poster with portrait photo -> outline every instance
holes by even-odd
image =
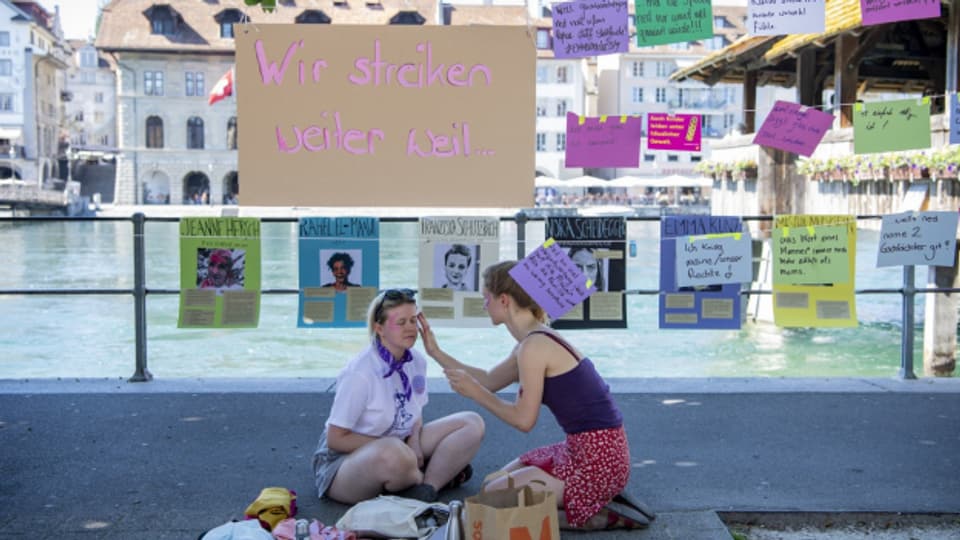
[[[260,221],[256,218],[223,217],[219,218],[183,218],[180,222],[180,297],[178,328],[239,328],[256,327],[259,319],[261,277],[260,243]]]
[[[622,217],[558,217],[547,217],[545,228],[545,238],[553,238],[598,291],[558,319],[551,321],[551,326],[560,329],[627,328],[625,291],[626,287],[626,220]]]
[[[298,327],[304,328],[325,327],[362,327],[366,325],[366,310],[379,289],[379,219],[372,217],[339,217],[335,218],[305,217],[299,220],[299,300]]]
[[[489,326],[490,322],[483,307],[481,280],[482,269],[498,260],[499,250],[499,219],[495,217],[425,217],[420,220],[419,276],[418,282],[420,308],[435,326],[476,327]]]

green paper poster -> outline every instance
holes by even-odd
[[[849,282],[849,255],[851,247],[849,243],[846,225],[832,225],[830,226],[784,227],[775,228],[772,235],[773,243],[773,282],[777,285],[831,284]]]
[[[912,99],[855,104],[853,117],[854,129],[854,153],[859,154],[927,148],[931,147],[930,101],[927,96],[919,100]]]
[[[179,328],[235,328],[256,327],[259,319],[261,276],[260,221],[256,218],[183,218],[180,222],[180,290]]]
[[[678,43],[713,38],[713,26],[712,5],[710,0],[635,0],[635,20],[637,45],[641,47],[662,44]]]

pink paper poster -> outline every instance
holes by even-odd
[[[827,131],[831,128],[833,121],[832,115],[813,108],[805,107],[799,104],[785,101],[777,101],[754,138],[753,143],[786,151],[809,157],[814,151]]]
[[[899,21],[940,17],[940,10],[941,0],[860,0],[863,26],[876,25]]]
[[[701,151],[701,115],[691,115],[683,114],[673,115],[658,113],[651,113],[647,115],[648,121],[648,128],[647,147],[651,150],[668,150],[696,152]]]
[[[619,116],[581,117],[572,113],[567,113],[567,131],[565,161],[566,167],[614,167],[635,168],[639,166],[640,147],[642,135],[642,116]]]

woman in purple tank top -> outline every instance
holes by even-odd
[[[488,371],[464,364],[443,351],[439,346],[426,318],[418,314],[425,352],[442,366],[452,389],[476,402],[508,424],[527,433],[536,425],[541,403],[547,405],[566,434],[564,441],[527,452],[503,467],[517,486],[540,480],[555,493],[563,508],[561,522],[572,528],[641,527],[647,525],[643,518],[634,521],[610,509],[611,503],[626,487],[630,471],[630,454],[621,414],[613,400],[608,387],[589,360],[546,325],[545,313],[508,273],[517,262],[507,261],[489,266],[483,273],[484,307],[494,325],[504,324],[518,343],[508,357]],[[514,383],[521,385],[514,403],[504,401],[494,393]],[[502,476],[491,481],[490,489],[506,488],[507,477]]]

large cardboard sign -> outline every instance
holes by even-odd
[[[275,206],[432,206],[521,207],[532,206],[534,189],[535,90],[535,43],[524,27],[471,26],[467,27],[324,25],[277,24],[236,27],[238,117],[243,127],[239,135],[239,163],[243,205]]]

